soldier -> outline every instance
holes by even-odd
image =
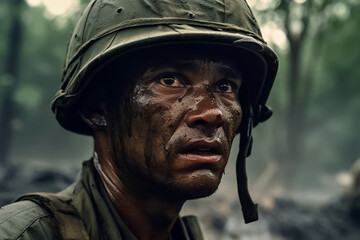
[[[179,213],[185,201],[210,195],[216,191],[228,159],[234,135],[240,133],[240,148],[237,160],[237,175],[238,191],[246,223],[257,220],[257,210],[248,193],[244,159],[250,154],[252,140],[251,131],[254,126],[270,117],[271,111],[265,105],[277,71],[277,57],[264,41],[255,18],[245,0],[220,1],[216,0],[94,0],[86,8],[75,29],[69,44],[60,88],[51,106],[60,125],[73,132],[90,135],[94,138],[94,157],[85,163],[75,183],[65,190],[57,194],[45,193],[28,194],[0,210],[0,239],[203,239],[195,216],[179,218]]]

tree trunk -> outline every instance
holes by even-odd
[[[288,93],[288,100],[286,114],[285,116],[286,138],[284,149],[285,151],[283,156],[280,160],[281,169],[279,169],[278,180],[285,194],[291,190],[295,174],[301,160],[301,156],[303,148],[303,140],[305,115],[306,105],[303,105],[300,88],[301,82],[300,74],[299,70],[301,69],[300,62],[300,58],[303,45],[303,42],[299,39],[293,37],[289,39],[289,56],[288,85],[287,89]]]
[[[10,31],[8,37],[8,46],[4,61],[4,77],[8,78],[8,83],[3,91],[4,93],[2,101],[2,111],[0,117],[0,163],[7,163],[9,160],[9,152],[12,140],[12,131],[11,123],[14,118],[16,106],[13,100],[14,98],[15,91],[19,81],[19,62],[20,50],[22,38],[22,29],[23,25],[21,21],[21,13],[23,4],[23,0],[9,0],[10,8]]]
[[[286,166],[286,169],[283,169],[285,176],[285,187],[287,191],[290,188],[293,181],[293,177],[297,166],[301,160],[300,156],[302,147],[301,140],[301,135],[303,131],[303,120],[304,114],[302,110],[304,106],[301,106],[299,90],[299,85],[300,77],[299,73],[300,65],[300,57],[301,45],[303,44],[295,40],[293,44],[291,44],[290,49],[290,67],[288,76],[289,80],[289,90],[288,88],[289,98],[286,125],[287,130],[286,143],[286,153],[284,166]]]

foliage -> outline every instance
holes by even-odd
[[[317,0],[281,0],[267,1],[255,0],[251,3],[257,11],[261,23],[266,26],[270,23],[283,32],[287,39],[286,46],[274,46],[280,54],[280,70],[270,101],[275,110],[275,118],[268,126],[272,130],[261,130],[260,137],[261,146],[268,145],[264,139],[263,133],[267,134],[266,141],[270,141],[271,146],[266,153],[256,154],[261,158],[280,162],[277,176],[286,175],[281,181],[291,187],[292,180],[315,184],[324,173],[333,173],[342,169],[348,169],[353,162],[360,156],[360,152],[358,148],[360,128],[358,124],[359,120],[360,84],[358,80],[360,76],[358,65],[360,58],[360,50],[356,43],[360,35],[357,29],[359,24],[359,1]],[[278,141],[271,141],[275,136]]]
[[[13,161],[32,159],[63,159],[76,157],[84,158],[84,151],[75,151],[80,146],[85,146],[90,140],[66,132],[58,126],[50,109],[50,103],[59,86],[64,57],[67,44],[77,16],[71,16],[67,18],[57,17],[59,18],[50,17],[46,18],[46,13],[43,7],[27,7],[23,12],[21,19],[24,25],[23,42],[20,65],[20,81],[13,98],[17,106],[15,116],[11,123],[14,131],[11,159]],[[0,24],[0,36],[5,36],[9,31],[9,26]],[[4,60],[4,53],[6,49],[6,45],[0,45],[0,57]],[[1,76],[2,82],[6,84],[8,76]],[[89,156],[89,147],[84,149],[87,157]],[[6,18],[6,16],[0,15],[0,19]],[[0,87],[0,93],[4,88]],[[6,114],[0,110],[0,114]],[[5,3],[2,9],[6,8]],[[1,43],[6,42],[5,38]],[[54,157],[54,150],[57,154]],[[50,140],[49,136],[53,136]]]

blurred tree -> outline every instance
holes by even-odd
[[[11,117],[8,110],[9,106],[5,101],[5,96],[9,96],[9,75],[1,74],[0,89],[0,116],[11,120],[11,127],[4,127],[1,131],[1,140],[7,143],[1,145],[1,154],[6,153],[11,162],[22,162],[30,159],[41,160],[50,160],[54,161],[74,158],[81,159],[88,158],[88,149],[92,148],[89,139],[65,132],[56,122],[49,106],[58,88],[67,44],[76,19],[80,13],[78,7],[71,9],[72,14],[68,13],[64,16],[51,15],[43,5],[29,7],[24,4],[19,21],[22,23],[22,48],[16,48],[19,54],[17,73],[17,84],[12,86],[11,97],[12,104],[16,106],[16,114]],[[13,4],[12,0],[0,1],[0,21],[5,24],[0,24],[0,37],[5,36],[10,37],[10,3]],[[6,53],[14,42],[10,41],[0,41],[0,57],[5,61]],[[9,131],[12,136],[12,140],[3,137],[3,131]],[[9,63],[15,61],[10,59]],[[0,68],[4,67],[0,63]]]
[[[291,186],[296,172],[304,161],[316,162],[316,155],[310,156],[306,151],[306,147],[311,147],[308,142],[309,136],[316,130],[314,123],[314,116],[323,123],[326,118],[321,105],[314,101],[319,95],[328,94],[326,83],[318,84],[319,80],[325,77],[320,71],[326,71],[334,73],[335,69],[326,69],[323,58],[330,49],[323,49],[329,42],[339,29],[331,27],[341,19],[349,19],[348,11],[359,4],[358,0],[276,0],[272,1],[254,0],[250,2],[257,11],[261,24],[267,26],[272,26],[274,43],[281,35],[275,30],[279,28],[286,37],[286,46],[285,51],[278,50],[281,56],[280,67],[286,67],[287,75],[281,77],[276,84],[283,91],[275,90],[278,108],[282,107],[283,118],[278,125],[276,132],[281,132],[280,128],[286,128],[283,144],[275,143],[273,147],[281,168],[275,176],[285,191]],[[341,49],[334,49],[337,57],[342,55]],[[316,140],[325,141],[328,139],[319,140],[318,135]],[[317,111],[317,116],[311,113]],[[344,43],[348,39],[343,38]],[[318,152],[325,149],[317,149]],[[340,68],[335,68],[340,72]]]
[[[21,15],[23,10],[24,4],[23,0],[14,0],[9,2],[9,7],[10,17],[9,15],[10,28],[7,41],[8,43],[8,47],[5,54],[4,61],[4,73],[1,78],[3,87],[7,89],[2,91],[3,93],[2,105],[0,119],[0,162],[7,162],[9,154],[9,147],[12,140],[12,123],[16,110],[16,105],[14,101],[14,94],[19,82],[19,67],[20,51],[22,42],[23,24],[21,19]]]
[[[353,163],[360,155],[359,142],[360,144],[360,125],[358,124],[360,120],[360,69],[358,65],[360,61],[360,50],[358,42],[360,35],[358,29],[360,22],[360,0],[357,4],[353,4],[345,8],[337,6],[339,17],[333,21],[329,23],[328,30],[324,36],[325,41],[323,41],[322,50],[319,55],[319,63],[320,67],[315,71],[318,79],[314,86],[315,91],[312,99],[326,114],[319,116],[319,111],[312,107],[309,113],[309,132],[314,132],[317,130],[322,129],[324,133],[323,137],[329,147],[322,154],[327,153],[328,156],[321,162],[323,167],[331,171],[338,169],[349,169]],[[319,144],[313,143],[308,148],[316,148]],[[321,158],[319,152],[317,158]],[[335,156],[337,160],[330,157]]]
[[[12,149],[13,157],[13,161],[22,161],[30,158],[38,160],[56,162],[69,161],[73,162],[74,159],[82,160],[89,157],[89,153],[88,149],[91,149],[90,139],[82,136],[73,134],[64,130],[58,125],[50,108],[50,104],[59,86],[66,49],[73,27],[80,13],[78,9],[72,9],[73,13],[62,16],[58,16],[50,15],[43,6],[30,8],[24,15],[25,23],[24,42],[28,43],[23,48],[22,66],[21,77],[23,84],[18,88],[15,100],[21,107],[18,119],[19,125],[14,137],[14,144],[16,147]]]

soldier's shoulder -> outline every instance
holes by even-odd
[[[54,233],[53,229],[55,225],[55,221],[51,214],[41,207],[35,203],[31,201],[25,200],[27,201],[21,201],[4,206],[0,208],[0,240],[19,240],[42,239],[55,239]]]

